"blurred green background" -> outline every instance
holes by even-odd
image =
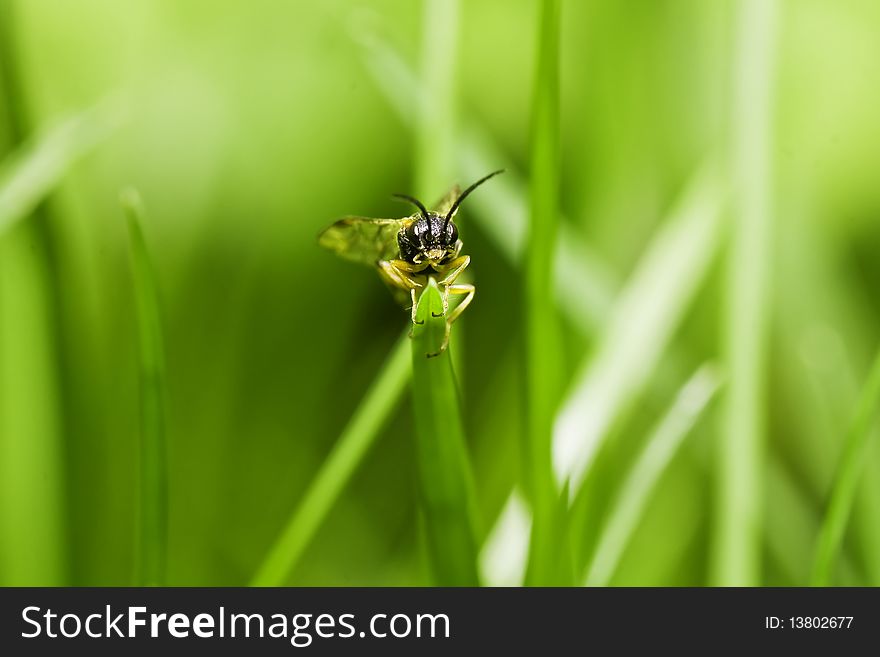
[[[522,479],[521,271],[516,259],[527,205],[538,4],[531,0],[403,1],[1,0],[0,186],[66,117],[88,111],[85,121],[104,125],[107,103],[122,121],[67,167],[63,148],[53,150],[61,180],[38,207],[0,225],[0,584],[126,585],[133,581],[138,507],[138,334],[126,226],[117,200],[120,188],[136,185],[148,209],[144,230],[156,273],[166,354],[169,487],[168,584],[243,585],[254,575],[408,321],[373,271],[338,260],[317,246],[317,232],[341,215],[398,216],[408,211],[390,199],[391,192],[417,193],[429,201],[502,165],[509,171],[469,198],[458,218],[478,293],[453,336],[461,399],[480,506],[486,583],[515,583],[521,530],[490,532]],[[774,16],[743,21],[741,1],[563,1],[560,40],[561,197],[565,262],[559,299],[568,382],[560,417],[595,441],[573,523],[575,563],[586,574],[649,439],[693,371],[710,361],[715,383],[699,389],[711,397],[660,470],[602,583],[622,585],[807,584],[842,450],[880,336],[880,38],[880,4],[872,0],[779,0]],[[419,534],[411,411],[404,395],[286,582],[299,585],[414,585],[428,582]],[[832,582],[880,585],[880,448],[871,441]],[[741,521],[755,554],[737,577],[716,576]],[[758,216],[757,242],[740,241],[742,212]],[[433,125],[414,87],[426,83],[427,102],[446,109]],[[452,82],[436,96],[430,84],[437,61]],[[439,172],[424,174],[425,149],[438,148]],[[756,435],[738,434],[741,417],[757,418]],[[741,316],[737,289],[758,319]],[[736,348],[742,332],[758,346]],[[748,290],[767,295],[750,305]]]

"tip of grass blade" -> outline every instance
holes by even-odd
[[[119,195],[119,200],[121,205],[126,212],[126,216],[131,219],[133,215],[139,217],[144,215],[142,198],[138,190],[130,185],[120,190]]]
[[[6,231],[18,221],[28,216],[45,196],[50,193],[75,163],[96,147],[124,123],[126,118],[126,108],[122,98],[112,94],[93,108],[69,116],[56,123],[52,128],[27,143],[0,163],[0,233]]]
[[[422,347],[426,358],[432,358],[440,355],[445,349],[444,342],[446,335],[446,315],[443,302],[443,298],[436,280],[432,277],[417,301],[416,320],[412,330],[412,338]]]
[[[163,345],[158,298],[152,265],[141,228],[145,211],[139,194],[134,188],[126,188],[120,194],[120,201],[128,224],[134,297],[137,311],[137,325],[139,337],[140,409],[140,504],[136,577],[140,586],[160,585],[164,583],[167,558],[168,501],[167,496],[168,478],[165,430],[164,404],[166,385]]]

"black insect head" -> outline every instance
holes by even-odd
[[[502,171],[498,170],[491,173],[472,184],[461,193],[444,216],[427,210],[419,200],[409,195],[395,194],[394,196],[412,203],[419,209],[421,216],[397,235],[401,258],[416,265],[426,258],[433,261],[445,257],[454,252],[459,230],[451,220],[458,208],[467,196],[479,186]]]

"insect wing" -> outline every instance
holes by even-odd
[[[412,218],[396,219],[380,219],[352,216],[348,216],[337,221],[322,232],[319,236],[319,244],[345,259],[374,266],[380,260],[387,260],[397,257],[399,253],[397,238],[398,232],[412,222]]]

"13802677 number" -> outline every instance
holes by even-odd
[[[849,629],[852,625],[853,617],[849,616],[815,617],[808,616],[804,617],[794,616],[789,619],[791,629]]]

